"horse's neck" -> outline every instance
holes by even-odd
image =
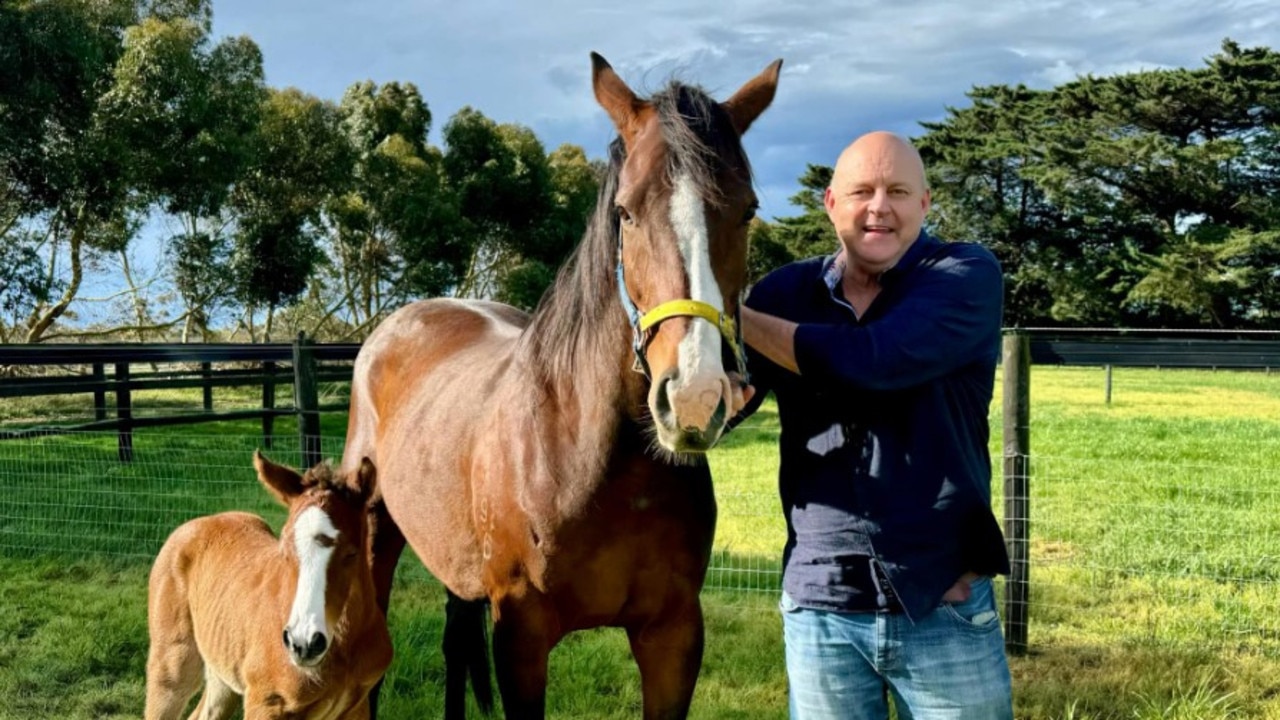
[[[577,469],[585,483],[597,480],[621,442],[639,434],[637,417],[644,409],[647,386],[641,375],[631,370],[633,359],[631,331],[620,308],[595,308],[572,319],[589,324],[577,335],[575,347],[557,349],[557,358],[539,357],[533,352],[526,352],[525,365],[536,377],[546,367],[555,368],[541,385],[527,395],[533,424],[546,455],[558,455],[566,462],[580,465]],[[536,333],[544,327],[560,327],[566,318],[534,317],[527,332]],[[564,313],[576,310],[566,305],[556,305],[551,310]],[[547,458],[553,463],[562,462],[554,458]]]

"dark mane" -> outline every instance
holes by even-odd
[[[332,460],[325,460],[304,472],[302,482],[305,487],[312,487],[324,491],[333,491],[342,494],[350,494],[351,490],[344,476],[335,468]]]
[[[626,152],[621,138],[615,138],[609,145],[607,170],[599,188],[596,206],[581,242],[542,298],[521,342],[531,368],[538,374],[541,386],[550,387],[556,378],[572,378],[578,356],[596,356],[598,350],[607,354],[631,345],[629,340],[620,341],[618,331],[605,331],[610,322],[620,327],[625,316],[619,300],[616,278],[619,217],[614,201]],[[703,199],[714,204],[722,199],[717,179],[728,173],[751,179],[749,162],[727,113],[699,87],[673,82],[649,99],[656,109],[667,149],[666,186],[680,173],[688,173]]]

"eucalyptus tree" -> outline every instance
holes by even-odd
[[[44,261],[44,278],[31,284],[34,293],[15,304],[23,305],[22,333],[28,342],[40,341],[67,314],[80,293],[90,261],[114,254],[123,258],[144,216],[158,205],[171,212],[205,213],[222,201],[242,151],[237,147],[246,125],[243,112],[257,104],[253,94],[261,84],[261,60],[253,43],[236,37],[214,44],[209,37],[211,12],[207,0],[162,0],[157,2],[48,0],[4,5],[5,59],[0,90],[0,160],[10,214],[19,218],[4,235],[10,251],[28,259],[33,252]]]
[[[269,91],[261,106],[258,126],[253,136],[251,159],[235,185],[228,204],[234,218],[229,266],[233,297],[246,309],[242,320],[252,340],[270,339],[276,310],[295,301],[305,291],[324,257],[320,245],[324,233],[323,212],[330,199],[344,192],[351,185],[352,152],[340,130],[338,109],[332,104],[291,88]],[[256,323],[257,312],[265,310],[265,323],[259,336]]]
[[[367,81],[350,85],[338,106],[339,128],[353,154],[352,183],[326,205],[326,225],[331,275],[341,293],[325,314],[346,310],[345,321],[360,336],[387,311],[414,295],[437,295],[453,284],[467,253],[453,229],[457,222],[454,201],[444,189],[441,152],[427,143],[432,115],[414,84],[389,82],[380,86]]]

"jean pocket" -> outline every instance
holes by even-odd
[[[971,583],[971,594],[966,601],[942,604],[941,609],[956,621],[967,627],[983,631],[1000,628],[999,616],[996,608],[992,583],[990,578],[982,577]]]

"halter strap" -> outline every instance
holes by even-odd
[[[635,355],[634,369],[650,379],[650,373],[646,356],[646,350],[651,330],[667,319],[675,317],[690,317],[703,319],[713,323],[730,348],[744,382],[748,381],[745,355],[740,326],[737,322],[706,302],[690,299],[676,299],[661,303],[643,314],[639,311],[626,288],[622,252],[622,228],[619,226],[616,277],[621,304],[626,312],[633,331],[633,348]]]

